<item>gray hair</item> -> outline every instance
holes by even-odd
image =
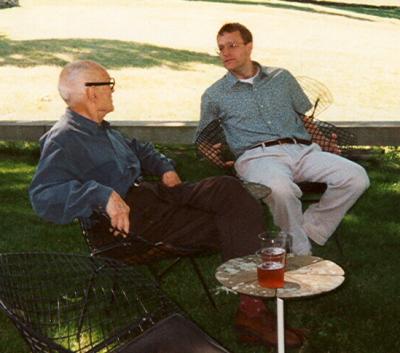
[[[60,95],[65,102],[70,106],[74,104],[83,100],[85,95],[85,89],[84,82],[89,81],[94,78],[94,74],[100,71],[105,71],[105,68],[99,64],[93,61],[87,60],[83,61],[76,61],[68,64],[64,67],[59,76],[58,89]]]

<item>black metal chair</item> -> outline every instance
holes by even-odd
[[[235,160],[235,158],[230,150],[225,138],[225,134],[222,127],[222,120],[218,119],[208,124],[200,133],[195,142],[198,150],[201,156],[204,157],[213,164],[221,168],[225,168],[227,172],[233,175],[235,174],[232,168],[226,167],[226,162]],[[303,194],[307,197],[303,200],[311,201],[315,201],[320,198],[311,197],[309,196],[321,195],[326,189],[326,184],[314,182],[303,182],[298,184]],[[318,134],[315,132],[316,137],[319,142],[324,141],[321,137],[321,134],[329,135],[333,131],[339,132],[337,129],[333,130],[333,128],[329,130],[328,126],[332,124],[322,122],[318,125],[324,128],[320,130],[319,129]],[[265,192],[268,197],[270,190]],[[309,122],[308,126],[312,126]],[[216,149],[215,146],[219,146]]]
[[[70,254],[52,253],[18,253],[16,254],[0,254],[0,308],[12,321],[30,347],[32,352],[89,353],[100,352],[139,353],[222,353],[227,351],[207,335],[183,314],[180,310],[159,288],[152,280],[146,277],[135,268],[109,259]]]
[[[165,276],[179,263],[185,259],[189,261],[207,296],[211,304],[216,308],[215,302],[199,266],[196,261],[196,257],[201,255],[208,254],[218,249],[201,247],[199,248],[187,248],[175,246],[161,241],[154,243],[142,237],[135,234],[126,234],[125,239],[122,235],[116,236],[113,233],[108,216],[104,213],[94,212],[92,216],[88,219],[79,219],[79,221],[84,238],[93,257],[99,256],[104,257],[111,258],[129,265],[146,265],[160,285]],[[168,260],[167,264],[161,267],[156,265],[163,260]]]

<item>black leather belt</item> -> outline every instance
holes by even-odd
[[[276,145],[287,144],[298,144],[311,145],[312,143],[312,141],[296,138],[292,137],[294,138],[283,138],[271,141],[266,141],[255,145],[249,148],[249,149],[253,149],[259,147],[267,147]]]

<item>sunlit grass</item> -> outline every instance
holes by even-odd
[[[318,353],[322,352],[347,353],[396,353],[400,351],[398,336],[397,319],[400,315],[400,308],[396,304],[399,298],[396,269],[400,244],[400,223],[397,209],[400,202],[399,186],[400,152],[398,148],[391,148],[375,162],[365,165],[371,178],[371,187],[347,215],[337,231],[345,254],[341,256],[335,243],[332,239],[323,247],[314,246],[315,255],[331,259],[343,267],[346,273],[346,280],[338,290],[324,295],[292,301],[286,301],[286,319],[290,325],[310,328],[312,334],[301,349],[287,349],[288,353]],[[75,253],[88,253],[77,223],[67,226],[56,226],[40,220],[31,209],[26,191],[37,160],[38,145],[32,145],[0,143],[0,169],[1,199],[0,216],[2,220],[0,227],[0,252],[23,251],[55,251]],[[238,301],[238,295],[221,292],[215,296],[219,310],[212,310],[198,282],[194,280],[190,267],[182,264],[172,276],[168,277],[164,287],[168,294],[180,304],[199,325],[233,352],[252,353],[273,352],[263,347],[243,345],[239,343],[232,327],[232,321]],[[159,146],[162,152],[175,159],[180,173],[185,180],[195,180],[221,172],[198,160],[193,146]],[[5,316],[0,314],[0,353],[28,353],[24,343]],[[200,264],[211,288],[220,287],[214,277],[215,268],[222,262],[218,255],[200,258]]]

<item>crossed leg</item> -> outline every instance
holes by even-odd
[[[271,188],[272,192],[266,200],[274,219],[274,223],[283,230],[293,235],[293,251],[298,255],[310,253],[311,247],[307,236],[320,245],[324,245],[333,233],[348,210],[356,201],[369,185],[369,179],[364,169],[357,164],[339,156],[321,151],[318,145],[312,144],[312,146],[288,144],[250,150],[244,153],[237,161],[235,167],[239,175],[245,180],[261,183]],[[322,182],[327,184],[327,189],[318,203],[310,206],[303,215],[301,199],[302,193],[296,183],[301,181]]]

